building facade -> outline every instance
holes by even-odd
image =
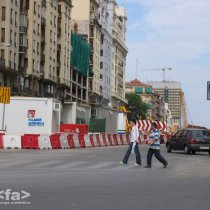
[[[112,81],[112,37],[110,33],[108,32],[109,22],[108,23],[109,17],[108,4],[108,0],[104,0],[100,2],[100,17],[99,21],[102,27],[101,32],[101,45],[100,54],[101,58],[100,63],[100,93],[103,99],[102,104],[107,105],[111,102],[112,88],[111,89]]]
[[[126,24],[126,12],[124,8],[118,8],[115,0],[111,0],[108,5],[109,17],[109,32],[112,36],[113,40],[112,41],[112,91],[112,107],[119,109],[119,106],[123,105],[127,103],[127,101],[125,98],[125,74],[126,62],[126,58],[128,51],[128,50],[125,44]]]
[[[34,96],[41,97],[53,97],[62,100],[66,100],[66,92],[68,92],[70,84],[70,52],[71,24],[70,20],[72,4],[70,0],[17,0],[11,1],[3,0],[0,1],[1,19],[1,43],[0,47],[1,51],[1,77],[0,75],[2,86],[10,86],[12,95]],[[10,46],[6,47],[9,42]]]
[[[130,92],[135,93],[140,96],[143,102],[147,104],[148,108],[146,115],[147,115],[147,119],[150,120],[164,121],[165,108],[165,104],[162,97],[159,95],[154,93],[153,88],[151,85],[148,85],[143,83],[136,79],[130,82],[126,82],[125,85],[125,92],[128,93]]]
[[[89,95],[89,103],[92,104],[96,104],[100,103],[99,98],[100,100],[100,60],[101,38],[101,24],[99,23],[100,15],[99,11],[100,5],[99,0],[89,0],[85,1],[81,0],[73,0],[73,4],[72,17],[73,21],[78,25],[78,33],[86,35],[89,43],[90,43],[91,47],[90,64],[90,68],[91,74],[90,72],[88,81]]]
[[[154,92],[158,93],[164,99],[165,103],[168,103],[168,106],[171,111],[171,114],[173,118],[173,124],[176,125],[180,125],[181,117],[181,92],[182,94],[181,84],[180,82],[176,82],[172,81],[171,82],[167,81],[162,81],[164,82],[148,82],[148,85],[151,85],[153,88]]]

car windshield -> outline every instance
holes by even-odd
[[[195,138],[202,138],[200,137],[204,138],[202,137],[206,138],[210,138],[210,132],[209,131],[201,130],[194,130],[196,131],[192,131],[192,136]]]

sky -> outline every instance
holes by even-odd
[[[117,0],[118,6],[122,6],[126,8],[127,20],[126,45],[129,51],[126,62],[126,81],[130,81],[136,78],[145,83],[149,81],[163,81],[163,71],[157,70],[144,70],[151,69],[172,68],[172,71],[166,71],[166,80],[171,81],[176,81],[181,83],[185,97],[188,115],[188,123],[203,126],[210,128],[210,100],[207,100],[207,81],[210,81],[210,0],[151,0]]]

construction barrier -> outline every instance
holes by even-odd
[[[21,135],[4,135],[3,138],[4,149],[19,149],[23,148],[21,146]]]
[[[61,145],[60,138],[60,134],[54,134],[50,135],[50,140],[52,147],[52,149],[61,149],[62,148]]]
[[[0,133],[0,149],[3,149],[4,148],[3,139],[4,133]]]
[[[96,147],[118,146],[122,145],[126,145],[130,143],[130,139],[128,134],[75,134],[63,133],[45,134],[47,135],[41,134],[35,134],[15,135],[11,135],[0,133],[0,149],[66,149]],[[143,143],[147,144],[147,141],[143,142],[143,140],[148,140],[148,135],[145,134],[139,137],[139,144]],[[161,134],[161,143],[165,143],[170,136],[166,134]]]
[[[68,144],[71,149],[75,148],[74,137],[73,139],[73,134],[71,134],[67,136]]]
[[[38,138],[39,148],[42,149],[52,149],[51,141],[50,140],[50,136],[48,135],[40,135]]]
[[[39,149],[39,145],[38,140],[39,134],[26,134],[22,136],[21,137],[21,145],[22,149]]]
[[[60,135],[60,140],[62,149],[69,149],[68,137],[67,139],[68,135],[68,134],[65,133]]]

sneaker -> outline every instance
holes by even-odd
[[[134,165],[137,166],[141,166],[142,164],[135,163]]]
[[[145,168],[150,168],[152,167],[147,165],[145,166],[143,167]]]
[[[128,165],[126,163],[120,162],[119,163],[119,164],[126,165]]]
[[[168,162],[163,166],[163,168],[167,168]]]

